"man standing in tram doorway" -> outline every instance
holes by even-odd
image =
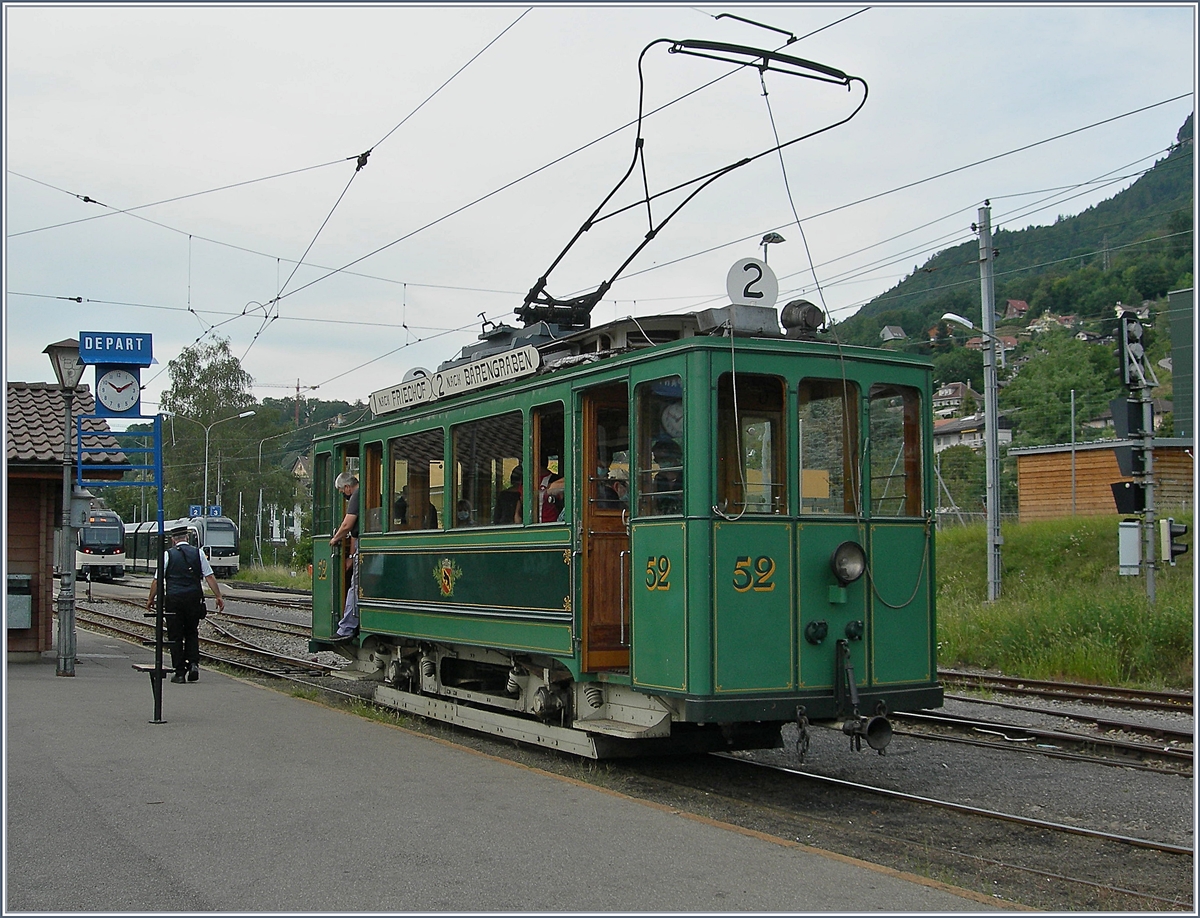
[[[179,527],[171,531],[172,547],[165,552],[162,568],[165,586],[165,610],[173,671],[172,683],[196,682],[199,678],[199,649],[198,628],[200,620],[207,614],[202,585],[205,580],[215,596],[218,611],[224,611],[224,601],[209,561],[201,551],[187,541],[189,530],[185,527]],[[158,582],[157,575],[152,581],[146,608],[152,612],[157,599]]]
[[[338,625],[334,640],[343,640],[351,638],[358,629],[359,619],[357,600],[358,586],[358,549],[359,483],[357,477],[343,471],[336,479],[335,486],[348,501],[344,519],[330,540],[331,547],[339,544],[343,538],[348,538],[350,551],[349,563],[350,581],[345,600],[344,614]]]

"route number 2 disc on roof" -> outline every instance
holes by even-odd
[[[735,305],[749,305],[773,308],[778,298],[778,281],[773,272],[765,262],[755,258],[748,257],[739,260],[732,266],[727,276],[727,290],[731,303]]]

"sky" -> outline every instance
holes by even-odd
[[[843,320],[940,250],[972,239],[979,208],[990,200],[992,226],[1016,230],[1075,214],[1127,187],[1168,150],[1194,103],[1197,28],[1194,4],[1062,5],[571,5],[180,6],[4,5],[4,356],[6,380],[54,380],[44,346],[87,330],[151,333],[157,365],[142,371],[144,414],[156,410],[169,362],[186,347],[221,335],[255,380],[255,397],[364,400],[417,367],[434,369],[476,338],[484,322],[519,324],[512,312],[633,163],[639,96],[644,101],[644,156],[597,222],[548,276],[549,292],[562,298],[598,288],[695,185],[669,189],[747,157],[758,157],[701,190],[637,256],[593,311],[592,322],[705,309],[727,303],[726,274],[739,258],[763,257],[762,236],[773,231],[785,238],[766,251],[784,303],[803,296]],[[774,50],[857,76],[848,87],[681,54],[659,39],[716,41]]]

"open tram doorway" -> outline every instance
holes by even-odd
[[[330,568],[331,610],[331,636],[335,631],[344,611],[346,595],[352,581],[353,539],[344,539],[336,546],[331,548]],[[363,477],[359,455],[359,444],[351,443],[338,448],[335,455],[334,472],[330,485],[334,485],[338,473],[344,472],[359,479],[360,503],[359,536],[364,531],[361,504],[363,497]],[[346,514],[348,502],[341,493],[334,488],[331,533],[337,529]]]
[[[627,502],[629,466],[629,401],[627,384],[623,382],[590,389],[583,394],[583,420],[581,465],[582,501],[581,511],[582,533],[582,669],[587,672],[628,669],[630,640],[629,601],[629,511]]]

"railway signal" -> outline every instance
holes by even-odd
[[[1172,566],[1176,565],[1175,557],[1188,551],[1190,546],[1174,540],[1181,538],[1187,534],[1188,528],[1185,524],[1177,523],[1171,518],[1165,518],[1159,521],[1160,530],[1159,534],[1160,560]]]
[[[1132,388],[1139,388],[1158,385],[1158,381],[1153,371],[1146,362],[1145,333],[1145,326],[1140,322],[1136,313],[1129,311],[1120,313],[1117,339],[1119,367],[1123,384]]]

